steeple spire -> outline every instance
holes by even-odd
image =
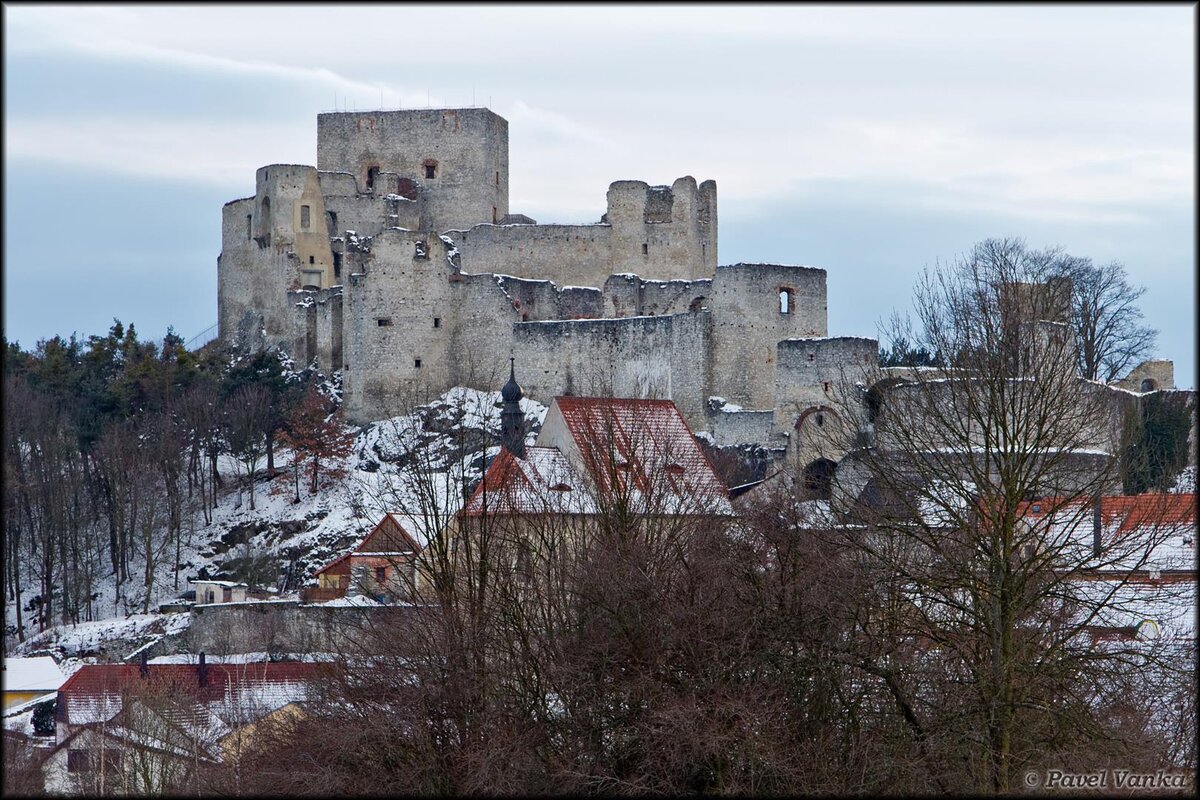
[[[515,358],[510,357],[510,376],[508,381],[501,390],[503,406],[501,417],[501,433],[502,445],[518,458],[523,458],[525,454],[524,444],[525,432],[524,415],[520,408],[519,402],[523,396],[523,392],[515,377]]]

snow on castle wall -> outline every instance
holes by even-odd
[[[218,266],[220,336],[252,346],[281,346],[300,362],[343,371],[343,396],[348,418],[360,422],[382,418],[458,384],[488,390],[503,382],[511,354],[529,396],[548,403],[555,395],[613,391],[617,396],[672,398],[696,430],[714,427],[706,398],[719,393],[752,411],[775,412],[803,388],[801,373],[779,380],[776,345],[784,339],[827,335],[825,271],[801,266],[750,264],[717,267],[716,184],[684,176],[668,187],[628,179],[611,183],[601,221],[590,225],[542,225],[508,214],[508,122],[485,108],[319,114],[317,166],[271,165],[257,172],[255,195],[224,206],[223,244]],[[725,428],[739,441],[763,427],[761,413],[750,423]]]

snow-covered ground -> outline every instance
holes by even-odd
[[[143,561],[130,563],[131,578],[118,590],[114,580],[102,580],[93,603],[99,621],[50,628],[39,635],[30,629],[31,612],[24,613],[27,640],[12,648],[13,654],[50,653],[61,659],[123,660],[153,641],[178,632],[191,619],[187,613],[136,613],[180,596],[193,578],[238,578],[238,564],[262,560],[274,566],[266,572],[279,578],[261,587],[280,598],[295,598],[319,567],[355,546],[388,511],[400,514],[414,536],[422,540],[461,506],[463,493],[481,478],[487,457],[495,456],[500,428],[500,394],[456,387],[432,402],[405,414],[356,429],[352,454],[336,463],[324,464],[318,493],[310,494],[308,473],[300,473],[298,503],[289,450],[275,448],[276,476],[267,480],[263,463],[258,464],[253,511],[242,468],[230,456],[219,457],[218,469],[224,484],[208,524],[197,507],[185,519],[177,586],[174,571],[174,551],[159,553],[147,604]],[[548,408],[534,401],[521,400],[530,445],[535,438]],[[5,608],[6,625],[15,626],[15,610],[9,602]]]

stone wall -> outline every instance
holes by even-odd
[[[479,225],[469,229],[448,232],[462,253],[462,268],[468,272],[488,272],[555,281],[561,285],[602,286],[612,274],[635,273],[644,278],[666,280],[693,280],[709,278],[716,266],[715,183],[707,181],[698,188],[694,179],[689,176],[676,180],[672,187],[652,187],[642,181],[619,181],[610,185],[605,223],[590,225]]]
[[[363,112],[337,112],[317,115],[317,168],[322,171],[347,172],[356,177],[359,187],[368,188],[369,169],[378,168],[378,174],[393,173],[414,183],[424,194],[426,216],[422,229],[438,231],[467,228],[480,223],[495,222],[508,213],[508,122],[486,108]],[[427,177],[426,167],[432,167],[433,177]]]
[[[415,616],[424,612],[421,607],[403,606],[354,607],[298,603],[294,601],[227,603],[192,607],[190,625],[179,635],[162,639],[145,650],[148,658],[185,653],[218,656],[246,653],[293,654],[355,652],[370,636],[363,633],[376,625],[407,626],[415,624]]]
[[[343,299],[343,394],[349,418],[358,422],[400,414],[412,402],[439,393],[452,385],[450,344],[459,310],[453,301],[446,247],[438,238],[393,228],[382,233],[357,252],[347,253],[348,282]]]
[[[1173,362],[1169,360],[1153,359],[1142,362],[1135,367],[1123,378],[1112,382],[1113,386],[1135,392],[1141,392],[1174,389],[1173,370]]]
[[[733,411],[719,410],[708,415],[708,426],[717,447],[736,446],[748,444],[766,444],[776,438],[774,432],[775,412],[771,410],[761,410],[755,411],[739,410]]]
[[[513,327],[513,349],[520,361],[520,381],[528,396],[545,403],[559,395],[609,395],[619,397],[673,399],[690,426],[705,428],[704,401],[711,376],[708,369],[711,319],[705,312],[665,316],[615,319],[515,323]]]
[[[714,321],[712,371],[721,377],[719,394],[740,405],[759,410],[775,408],[775,378],[776,345],[782,339],[805,336],[824,336],[826,332],[826,275],[824,270],[791,265],[738,264],[717,267],[708,299]],[[790,293],[787,313],[781,313],[779,295],[784,289]]]

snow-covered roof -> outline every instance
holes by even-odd
[[[469,516],[476,516],[485,512],[496,514],[534,514],[545,513],[568,514],[593,514],[597,512],[596,503],[586,485],[558,449],[545,447],[527,447],[524,458],[518,458],[505,449],[492,461],[485,476],[465,506],[464,513]]]
[[[5,657],[3,661],[3,692],[33,692],[38,691],[51,692],[57,690],[67,678],[59,668],[52,657],[13,658]]]
[[[197,585],[202,584],[224,587],[234,588],[239,587],[248,588],[248,584],[241,582],[237,582],[221,580],[203,579],[198,578],[192,580],[192,583]]]
[[[146,696],[158,693],[175,703],[204,705],[219,717],[226,720],[236,711],[267,713],[291,702],[308,699],[312,682],[325,673],[326,665],[315,663],[279,663],[207,664],[205,682],[201,685],[199,669],[196,665],[168,664],[148,665],[146,676],[141,674],[139,665],[121,664],[84,665],[59,688],[58,719],[72,725],[106,721],[120,712],[127,697]]]
[[[1197,494],[1152,494],[1100,497],[1098,509],[1093,501],[1083,498],[1070,499],[1046,498],[1025,503],[1019,512],[1026,523],[1041,528],[1047,541],[1057,546],[1078,548],[1084,551],[1094,547],[1096,512],[1099,512],[1101,555],[1094,567],[1099,570],[1123,572],[1131,570],[1184,571],[1195,571],[1197,566]]]
[[[478,515],[486,510],[490,513],[532,513],[595,514],[601,499],[619,497],[644,513],[676,515],[733,515],[726,488],[719,480],[673,402],[666,400],[560,397],[552,404],[572,442],[570,447],[529,446],[521,459],[504,450],[493,462],[464,509],[465,515]]]

